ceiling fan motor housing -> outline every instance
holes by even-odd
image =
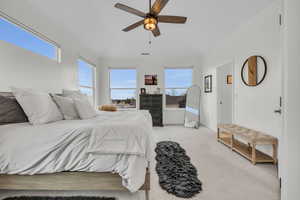
[[[149,14],[148,13],[144,21],[144,28],[147,30],[152,31],[156,29],[158,22],[157,18],[153,15]]]

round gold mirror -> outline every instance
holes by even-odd
[[[241,71],[241,75],[243,83],[248,86],[257,86],[261,84],[264,80],[266,76],[267,72],[267,64],[265,60],[262,56],[250,56],[244,63]]]

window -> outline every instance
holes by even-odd
[[[11,43],[18,46],[31,51],[40,55],[59,61],[59,54],[60,50],[58,46],[53,42],[49,39],[26,26],[9,17],[8,16],[4,18],[0,16],[0,40],[7,41],[5,42]]]
[[[116,105],[117,107],[126,109],[129,108],[136,108],[136,70],[134,69],[110,69],[110,96],[112,104]]]
[[[78,73],[79,87],[81,92],[89,96],[92,103],[94,104],[95,94],[94,95],[95,89],[95,77],[94,79],[95,73],[95,66],[82,59],[78,59]]]
[[[185,108],[186,102],[186,94],[187,90],[191,85],[192,87],[192,82],[193,70],[190,68],[177,68],[172,69],[165,69],[165,86],[166,104],[166,108]]]

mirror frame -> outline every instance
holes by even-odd
[[[259,85],[263,82],[266,77],[267,73],[267,65],[266,61],[263,57],[258,55],[253,55],[256,56],[258,58],[262,59],[262,60],[264,64],[264,74],[261,80],[255,85],[250,85],[246,82],[244,76],[244,72],[243,74],[246,64],[247,64],[250,57],[254,57],[252,56],[248,57],[244,63],[242,68],[241,71],[241,76],[243,83],[247,86],[251,87],[255,87]]]

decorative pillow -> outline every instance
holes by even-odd
[[[84,94],[79,90],[71,90],[63,89],[63,93],[62,96],[72,98],[73,100],[76,99],[87,100],[91,103],[89,104],[93,104],[92,99],[88,96],[85,94]]]
[[[65,97],[69,97],[73,99],[88,99],[87,95],[86,95],[80,92],[82,91],[78,90],[71,90],[63,89],[63,96]]]
[[[34,125],[44,124],[61,120],[63,119],[63,117],[58,108],[48,93],[39,92],[29,89],[23,89],[11,87],[12,91],[18,102],[20,104],[28,118],[30,123]]]
[[[69,120],[79,119],[79,116],[75,107],[75,106],[74,102],[72,98],[64,97],[59,96],[52,94],[52,96],[57,105],[64,117],[64,119]]]
[[[0,124],[17,123],[21,123],[28,122],[28,117],[27,119],[26,115],[19,104],[18,103],[16,99],[14,98],[2,96],[0,94]]]
[[[74,101],[75,106],[80,118],[83,119],[89,119],[94,118],[97,114],[96,115],[96,110],[92,107],[88,100],[77,99],[73,99]]]
[[[114,112],[117,111],[117,107],[113,105],[103,105],[99,107],[99,110],[104,111]]]

